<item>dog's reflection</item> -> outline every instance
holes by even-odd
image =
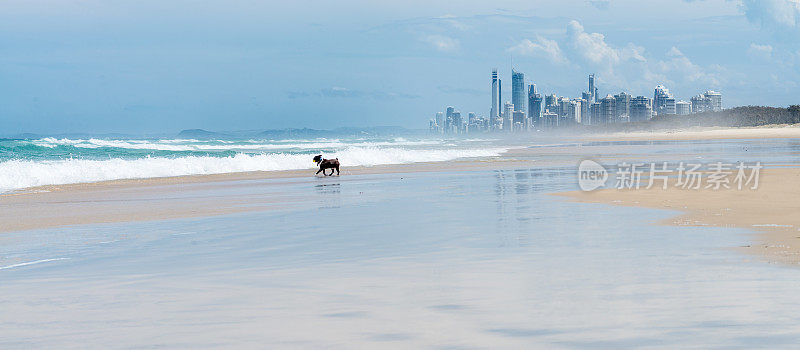
[[[325,184],[321,184],[315,185],[315,191],[319,194],[320,198],[320,209],[332,209],[341,207],[342,203],[341,194],[341,183],[327,183]]]
[[[329,183],[327,184],[321,184],[315,185],[315,189],[316,189],[318,193],[325,194],[337,194],[341,192],[341,184],[339,183]]]

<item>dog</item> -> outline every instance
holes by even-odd
[[[334,169],[336,172],[337,176],[339,176],[339,168],[340,164],[338,158],[332,159],[322,159],[322,155],[318,155],[313,158],[314,162],[318,165],[320,169],[316,172],[315,176],[321,172],[322,172],[324,176],[333,176]],[[324,171],[327,169],[331,169],[331,174],[329,175]]]

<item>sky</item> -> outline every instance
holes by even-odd
[[[503,100],[510,100],[511,65],[539,88],[540,93],[578,98],[586,88],[586,75],[596,73],[600,96],[625,92],[652,97],[654,86],[663,84],[679,99],[687,100],[709,88],[723,92],[723,106],[754,105],[786,106],[800,103],[800,0],[687,0],[435,1],[297,0],[293,1],[101,0],[0,0],[0,134],[31,133],[170,133],[184,129],[233,130],[391,126],[426,129],[428,120],[450,105],[463,112],[487,116],[491,104],[490,70],[497,68],[503,81]]]

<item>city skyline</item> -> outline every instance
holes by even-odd
[[[579,124],[587,125],[630,122],[647,120],[659,115],[685,115],[710,111],[723,111],[722,92],[707,90],[691,97],[688,101],[676,98],[663,84],[659,84],[654,88],[652,98],[642,95],[635,96],[624,90],[615,95],[610,90],[603,98],[597,85],[595,74],[589,74],[587,80],[587,90],[581,93],[579,97],[559,96],[555,91],[543,97],[538,93],[535,82],[525,80],[525,73],[511,68],[512,84],[511,99],[503,102],[502,85],[498,69],[494,68],[491,73],[491,107],[487,118],[470,110],[468,120],[461,119],[461,112],[453,106],[447,106],[445,115],[438,111],[436,117],[429,120],[429,128],[430,133],[455,134],[472,132],[503,131],[507,132],[522,131],[533,131]],[[527,97],[523,96],[527,86]],[[498,111],[498,105],[503,105],[502,109]]]

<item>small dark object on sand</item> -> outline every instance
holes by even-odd
[[[339,168],[340,164],[338,158],[332,159],[323,159],[321,155],[318,155],[313,158],[313,161],[318,165],[320,169],[316,172],[315,176],[321,172],[322,172],[324,176],[332,176],[335,169],[337,177],[339,174]],[[325,172],[326,169],[331,169],[330,175]]]

